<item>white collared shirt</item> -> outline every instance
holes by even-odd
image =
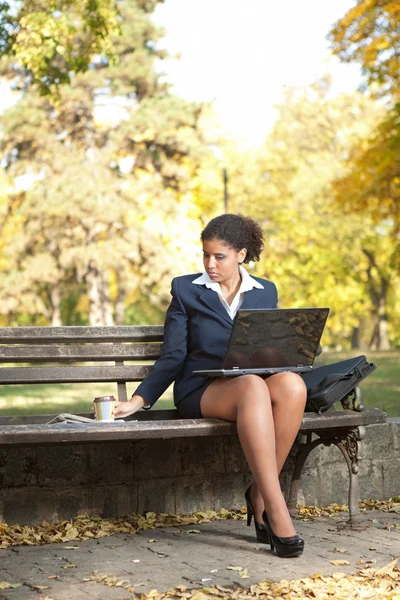
[[[263,285],[249,275],[245,268],[239,265],[239,267],[241,278],[241,285],[230,306],[222,294],[221,288],[219,283],[211,280],[206,271],[191,283],[198,285],[204,285],[217,293],[222,304],[233,321],[237,313],[245,298],[245,293],[255,288],[260,289],[264,289]]]

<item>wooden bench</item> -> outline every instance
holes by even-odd
[[[152,366],[143,362],[158,358],[163,335],[163,326],[118,326],[114,327],[5,327],[0,329],[0,384],[33,384],[105,382],[116,382],[116,394],[121,401],[127,399],[126,383],[144,380]],[[110,424],[98,423],[47,423],[54,415],[0,417],[0,447],[23,446],[35,446],[151,439],[166,439],[187,437],[236,435],[236,425],[216,419],[179,419],[175,410],[140,411],[123,422]],[[349,470],[349,524],[356,527],[360,518],[358,472],[366,426],[385,422],[387,414],[376,408],[363,410],[360,391],[357,387],[350,396],[342,401],[343,410],[332,410],[321,414],[305,412],[300,430],[300,438],[290,490],[288,504],[291,513],[295,515],[302,469],[310,452],[319,445],[335,445],[341,450]]]

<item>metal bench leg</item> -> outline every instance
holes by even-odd
[[[349,510],[349,517],[348,526],[355,529],[361,529],[361,516],[359,506],[360,497],[359,496],[359,481],[358,477],[359,467],[359,461],[362,457],[362,441],[365,436],[365,426],[360,426],[347,433],[349,434],[341,441],[334,442],[341,451],[346,461],[348,467],[350,480],[348,500]]]
[[[325,442],[319,438],[312,441],[308,441],[301,444],[298,450],[295,461],[295,466],[291,482],[288,502],[287,503],[290,515],[294,516],[298,513],[297,506],[298,495],[302,470],[310,452],[316,447]]]

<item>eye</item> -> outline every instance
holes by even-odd
[[[225,257],[225,255],[216,255],[216,259],[219,260],[223,260]]]

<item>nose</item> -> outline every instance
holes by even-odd
[[[216,264],[216,260],[215,257],[211,256],[209,257],[208,258],[208,268],[211,269],[215,268]]]

